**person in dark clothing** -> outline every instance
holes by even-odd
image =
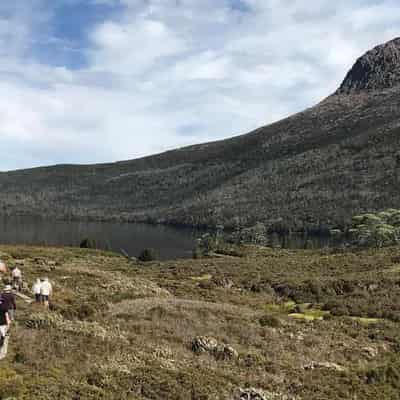
[[[0,360],[4,358],[6,356],[7,352],[8,342],[8,338],[7,336],[11,322],[6,304],[3,302],[1,298],[0,299]]]
[[[7,326],[7,327],[9,326],[11,321],[9,319],[7,307],[4,302],[0,299],[0,327]],[[1,328],[0,330],[0,334],[2,332]]]
[[[11,321],[15,319],[16,305],[15,296],[13,292],[12,294],[12,289],[11,285],[6,285],[4,289],[4,291],[0,296],[2,300],[3,307],[7,309],[9,317]]]

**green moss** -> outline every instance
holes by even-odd
[[[371,325],[378,324],[384,320],[377,318],[376,318],[356,317],[352,316],[354,317],[350,317],[350,319],[359,323],[363,325]]]
[[[321,318],[317,318],[314,316],[301,313],[292,313],[288,315],[290,318],[299,319],[297,320],[313,321],[319,319],[323,319]]]
[[[292,311],[296,306],[296,302],[292,301],[287,301],[287,302],[275,304],[266,304],[264,307],[265,311],[271,313],[275,313],[286,314]]]
[[[297,319],[308,320],[306,321],[322,320],[331,313],[328,311],[319,310],[313,309],[309,309],[311,310],[308,310],[303,313],[291,313],[290,312],[289,317]]]

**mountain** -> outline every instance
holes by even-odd
[[[400,39],[395,39],[368,52],[357,61],[337,91],[315,106],[284,120],[231,139],[188,147],[137,160],[86,166],[66,165],[9,172],[0,174],[0,212],[7,215],[36,215],[63,218],[84,218],[213,226],[221,224],[227,227],[240,223],[245,225],[260,221],[281,228],[320,228],[344,225],[356,213],[398,206],[400,201]]]

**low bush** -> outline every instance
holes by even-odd
[[[97,242],[95,240],[87,238],[86,238],[82,240],[80,244],[80,248],[93,249],[97,249],[98,247]]]
[[[140,254],[138,258],[139,261],[145,262],[149,262],[157,260],[157,254],[155,250],[150,248],[145,248]]]
[[[262,316],[259,320],[260,325],[263,327],[268,326],[268,327],[277,328],[281,326],[282,324],[281,320],[277,317],[272,315],[267,315],[269,314]]]

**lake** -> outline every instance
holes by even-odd
[[[79,246],[82,240],[88,238],[96,241],[100,248],[109,249],[118,253],[122,249],[132,256],[138,256],[144,248],[155,248],[161,260],[170,259],[187,258],[192,256],[192,252],[197,238],[205,232],[195,229],[171,227],[172,226],[120,223],[52,220],[28,217],[0,217],[0,244],[18,244],[56,246]],[[274,235],[270,237],[271,245],[287,248],[319,248],[332,245],[332,239],[327,237],[305,237],[300,235],[282,236]]]
[[[142,224],[99,222],[53,220],[27,217],[6,217],[0,219],[0,244],[20,244],[54,246],[79,246],[82,240],[86,238],[94,240],[100,248],[112,250],[118,252],[122,249],[132,256],[138,256],[144,248],[152,248],[156,249],[160,258],[165,259],[184,258],[191,257],[196,238],[203,233],[194,229]]]

